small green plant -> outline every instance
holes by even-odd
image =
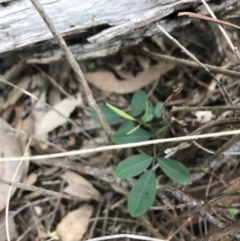
[[[95,70],[97,66],[95,61],[92,60],[92,61],[86,63],[87,70],[90,71],[94,71]]]
[[[123,179],[134,177],[138,177],[136,182],[130,191],[128,197],[128,210],[132,217],[142,216],[152,205],[155,199],[157,190],[156,189],[156,173],[149,167],[157,161],[160,169],[171,179],[176,182],[182,184],[188,183],[191,178],[189,171],[183,164],[175,160],[156,156],[155,145],[153,148],[153,155],[141,154],[133,155],[128,157],[121,162],[119,164],[116,168],[114,173],[115,177]],[[124,144],[145,141],[155,137],[159,134],[167,129],[169,125],[162,126],[157,128],[152,127],[150,123],[152,120],[161,118],[161,111],[163,104],[161,101],[154,106],[144,91],[136,91],[131,100],[131,115],[107,103],[106,105],[102,104],[99,105],[100,109],[108,122],[111,124],[123,118],[126,121],[122,124],[111,138],[112,142],[116,144]],[[96,114],[92,112],[92,118],[96,121],[98,121]]]

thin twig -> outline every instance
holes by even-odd
[[[66,194],[62,194],[54,191],[41,188],[37,187],[33,185],[29,185],[22,183],[18,182],[14,182],[10,180],[4,178],[0,176],[0,183],[6,184],[10,186],[15,186],[13,187],[19,188],[30,191],[41,193],[44,195],[48,195],[55,196],[59,198],[63,198],[73,200],[81,200],[81,199],[75,196],[68,195]],[[22,157],[22,161],[26,161],[23,158],[25,157]]]
[[[212,121],[198,128],[189,134],[190,135],[195,135],[201,133],[206,130],[213,127],[221,125],[225,125],[234,123],[238,123],[240,122],[240,118],[238,117],[234,117],[236,118],[219,119],[221,120]],[[180,143],[178,146],[166,149],[165,152],[166,154],[170,154],[172,155],[178,151],[189,147],[192,145],[186,142],[182,142],[184,143]]]
[[[165,101],[162,106],[161,111],[162,116],[164,121],[167,123],[168,123],[168,122],[165,115],[165,106],[176,96],[182,91],[182,88],[178,88],[174,90],[173,91],[173,92]]]
[[[53,147],[60,151],[65,152],[67,151],[58,145],[54,143],[43,138],[41,138],[37,136],[32,133],[27,132],[23,130],[17,130],[15,128],[11,127],[11,131],[15,133],[17,131],[18,131],[18,133],[22,135],[29,136],[31,135],[34,140],[40,142],[42,142],[48,145],[49,146]]]
[[[233,235],[237,233],[239,233],[240,221],[235,221],[237,222],[234,222],[225,227],[215,231],[209,235],[206,236],[202,238],[197,239],[194,241],[213,241],[220,240],[225,236]]]
[[[194,107],[188,106],[183,106],[179,107],[173,106],[170,112],[188,111],[219,111],[224,110],[222,111],[231,110],[240,110],[240,105],[232,105],[230,106],[198,106]]]
[[[76,150],[63,153],[50,154],[46,155],[42,155],[27,157],[25,157],[21,158],[25,161],[30,160],[36,160],[49,159],[63,157],[69,156],[67,157],[73,156],[91,153],[95,153],[110,150],[123,149],[136,147],[150,145],[158,144],[162,143],[173,142],[190,141],[191,140],[202,139],[214,137],[214,138],[222,136],[236,135],[240,135],[240,130],[231,130],[233,131],[228,131],[211,133],[199,135],[185,136],[170,138],[152,140],[135,143],[125,144],[115,145],[111,145],[93,148],[92,149],[80,150]],[[5,161],[19,161],[19,157],[11,157],[7,158],[0,158],[0,162]]]
[[[218,227],[221,228],[225,226],[222,222],[208,213],[207,212],[203,207],[204,207],[204,203],[202,200],[198,200],[191,197],[187,195],[180,190],[169,186],[163,186],[160,190],[171,194],[180,201],[183,202],[195,202],[195,210],[183,213],[185,214],[180,216],[185,216],[190,217],[193,213],[197,211],[201,217],[205,219],[206,218],[209,222]]]
[[[9,222],[9,208],[11,196],[13,186],[10,186],[8,191],[6,204],[5,217],[5,222],[6,232],[7,240],[10,241],[11,241],[10,235]],[[16,178],[17,174],[18,173],[23,162],[24,161],[20,160],[14,173],[12,180],[12,182],[14,182]],[[32,137],[30,137],[28,142],[25,148],[25,150],[23,154],[23,157],[26,156],[29,149],[30,145],[32,141]]]
[[[182,12],[178,13],[178,16],[186,16],[186,15],[190,17],[199,19],[213,22],[219,24],[224,25],[235,28],[240,30],[240,26],[224,21],[211,17],[210,17],[200,14],[189,12]],[[234,45],[230,46],[232,49],[233,50],[232,46]]]
[[[165,55],[151,52],[144,48],[144,50],[143,48],[144,53],[156,59],[157,60],[164,60],[175,63],[181,65],[183,65],[194,68],[202,68],[196,62],[190,61],[175,57]],[[240,77],[240,72],[234,71],[229,70],[223,67],[219,67],[207,64],[203,64],[213,73],[217,73],[231,77],[238,78]]]
[[[48,74],[35,64],[33,64],[31,65],[35,68],[47,78],[58,90],[68,98],[70,99],[74,99],[75,98],[66,92],[68,91],[65,91],[63,87],[57,83],[58,82],[54,79]]]
[[[232,105],[232,101],[231,101],[230,97],[225,89],[218,79],[215,78],[215,77],[210,71],[206,65],[202,63],[192,54],[183,46],[174,38],[162,27],[157,23],[158,28],[172,41],[185,53],[192,59],[202,67],[216,82],[225,100],[225,101],[228,105]]]
[[[67,45],[57,28],[55,26],[50,18],[43,8],[41,4],[38,0],[30,0],[44,21],[56,40],[60,47],[64,53],[69,63],[73,70],[80,85],[79,89],[81,93],[83,88],[83,90],[89,105],[96,113],[104,130],[108,136],[109,137],[110,137],[112,133],[110,125],[108,124],[100,110],[94,98],[87,82],[80,67],[77,62],[70,49]]]
[[[209,150],[198,143],[199,142],[193,141],[193,143],[195,146],[209,154],[213,154],[214,152],[210,150]]]
[[[217,159],[220,155],[226,151],[227,152],[226,150],[232,147],[233,145],[239,141],[240,141],[240,135],[234,135],[234,136],[221,146],[217,151],[212,154],[214,155],[209,156],[205,162],[203,166],[203,167],[207,167],[212,161]]]
[[[115,234],[117,235],[112,235],[96,238],[85,240],[83,241],[98,241],[111,240],[123,238],[133,239],[149,241],[165,241],[165,240],[154,238],[149,237],[145,236],[130,234]]]
[[[72,124],[76,129],[78,129],[80,128],[82,134],[90,140],[92,139],[90,135],[76,124],[75,122],[63,114],[55,108],[44,101],[43,101],[36,96],[22,88],[8,81],[2,76],[0,74],[0,81],[14,88],[19,90],[34,100],[35,100],[44,104],[47,108],[48,109],[53,110],[62,117],[68,122]],[[73,99],[73,97],[70,98]]]
[[[228,43],[229,43],[230,47],[234,54],[234,45],[233,45],[231,40],[230,39],[227,35],[225,35],[226,33],[224,29],[220,26],[219,25],[219,24],[224,25],[235,28],[240,29],[240,27],[237,25],[233,24],[220,20],[219,20],[215,17],[210,17],[200,14],[189,12],[182,12],[178,13],[178,16],[186,16],[186,15],[192,18],[196,18],[199,19],[213,22],[218,24],[219,27],[221,31],[223,30],[225,32],[222,32]],[[227,38],[225,37],[227,36]]]
[[[218,24],[218,26],[223,35],[228,43],[233,52],[236,56],[239,62],[240,62],[240,55],[238,50],[237,47],[234,46],[231,40],[222,26]],[[203,4],[206,8],[214,20],[218,22],[220,20],[218,20],[213,12],[209,6],[206,2],[205,0],[201,0]],[[226,21],[225,23],[226,25],[237,28],[238,29],[240,29],[240,27],[236,25],[226,24]],[[207,19],[210,21],[212,20]]]
[[[218,25],[219,28],[225,38],[233,52],[234,52],[234,46],[231,40],[227,34],[226,32],[221,25]],[[211,9],[208,5],[205,0],[201,0],[203,4],[206,8],[212,17],[212,19],[213,17],[216,21],[217,19],[215,15]]]

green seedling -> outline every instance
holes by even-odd
[[[136,155],[131,155],[119,163],[115,170],[114,175],[119,178],[124,179],[135,177],[137,180],[128,195],[128,210],[132,217],[142,216],[152,205],[156,196],[156,173],[149,167],[153,165],[155,160],[158,162],[158,166],[165,175],[173,181],[180,184],[185,184],[191,182],[191,176],[188,169],[181,163],[175,160],[156,156],[156,154],[151,155],[143,154]],[[106,105],[102,104],[99,106],[104,116],[110,124],[120,119],[126,120],[122,124],[111,138],[112,142],[116,144],[124,144],[145,141],[151,138],[156,138],[156,136],[165,131],[170,125],[170,124],[158,127],[152,127],[151,121],[161,118],[163,103],[159,102],[154,106],[144,91],[138,91],[132,96],[131,103],[131,115],[118,108],[110,104],[106,103]],[[92,114],[95,120],[97,120],[96,115]],[[154,146],[153,153],[156,153]]]

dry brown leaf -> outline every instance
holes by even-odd
[[[10,125],[4,120],[0,118],[0,152],[2,157],[20,157],[24,154],[23,153],[22,147],[20,141],[15,136],[10,133],[11,132]],[[19,162],[0,162],[0,176],[9,180],[12,180],[15,171],[17,167]],[[6,205],[6,200],[9,189],[9,186],[5,184],[0,183],[0,211],[4,209]],[[20,182],[24,175],[27,171],[28,166],[28,162],[23,162],[23,163],[20,168],[15,179],[15,181],[16,181]],[[12,188],[11,196],[13,195],[17,188],[13,187]]]
[[[23,94],[23,92],[21,90],[14,88],[10,92],[6,101],[4,104],[4,109],[5,109],[12,105],[16,103],[16,102]],[[27,89],[30,83],[31,79],[28,75],[27,77],[25,77],[18,82],[17,86],[25,90]]]
[[[9,226],[9,233],[12,241],[13,240],[17,240],[18,236],[17,227],[12,216],[11,212],[10,211],[8,219],[9,218],[8,222]],[[0,233],[1,233],[0,237],[0,241],[7,241],[6,231],[5,222],[5,212],[1,212],[0,215]]]
[[[50,93],[49,96],[49,103],[52,107],[53,106],[61,101],[61,95],[60,91],[56,88],[53,88]]]
[[[31,173],[31,174],[27,176],[26,180],[23,182],[27,185],[32,185],[37,181],[38,175],[37,173]]]
[[[54,109],[50,110],[43,116],[41,120],[38,124],[35,129],[35,133],[37,136],[41,136],[41,137],[45,135],[56,128],[66,123],[68,118],[75,108],[81,104],[82,102],[80,96],[76,99],[69,99],[67,98],[58,103],[54,106]],[[60,116],[59,112],[60,113],[62,114]]]
[[[32,114],[30,114],[27,118],[23,120],[20,127],[19,128],[20,130],[25,132],[29,134],[35,133],[34,132],[35,120]],[[19,138],[20,139],[24,152],[28,141],[29,135],[25,134],[21,134],[20,133]],[[30,150],[28,154],[30,157]],[[26,156],[26,153],[25,154]]]
[[[68,171],[63,175],[63,179],[69,184],[63,191],[68,194],[76,196],[84,200],[88,200],[93,199],[100,201],[102,198],[100,194],[93,186],[93,185],[84,178],[81,176],[73,172],[69,171]]]
[[[100,167],[107,166],[110,162],[110,161],[112,158],[112,153],[111,153],[107,151],[103,151],[103,152],[99,154],[99,153],[93,157],[89,159],[89,164],[90,162],[92,166],[102,166]]]
[[[25,132],[27,134],[19,134],[19,139],[21,143],[23,151],[25,156],[31,156],[30,149],[26,150],[28,143],[29,139],[29,135],[33,133],[34,133],[35,120],[32,114],[31,113],[28,117],[21,121],[21,126],[19,128],[15,127],[16,129],[20,129],[20,130]]]
[[[116,183],[111,183],[111,186],[113,190],[124,195],[124,196],[128,196],[129,192],[128,192],[127,188],[123,187]]]
[[[63,241],[78,241],[82,240],[84,234],[87,230],[89,221],[89,219],[91,216],[93,211],[93,207],[87,204],[80,207],[80,208],[69,213],[64,217],[58,225],[57,227],[57,231]]]
[[[147,69],[139,74],[134,78],[122,81],[119,81],[112,72],[106,71],[100,71],[92,73],[85,73],[85,76],[88,81],[95,86],[101,90],[107,92],[121,94],[125,94],[134,92],[146,86],[156,80],[162,75],[163,75],[174,68],[175,64],[167,62],[162,62],[158,64]]]

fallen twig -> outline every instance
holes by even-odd
[[[177,14],[179,15],[177,16],[186,16],[186,15],[190,17],[199,19],[213,22],[219,24],[224,25],[235,28],[240,30],[240,26],[224,21],[210,17],[200,14],[189,12],[181,12]]]
[[[165,55],[151,52],[145,49],[144,48],[144,53],[158,60],[164,60],[176,63],[176,64],[183,65],[194,68],[202,68],[200,65],[195,62],[175,57]],[[238,78],[240,77],[240,72],[234,71],[229,70],[223,67],[219,67],[207,64],[203,64],[213,73],[217,73],[231,77]]]
[[[193,106],[195,107],[189,106],[179,106],[181,107],[174,106],[172,107],[171,112],[188,111],[198,111],[202,110],[207,111],[219,111],[223,110],[221,111],[234,110],[240,110],[240,105],[232,105],[230,106]]]
[[[18,182],[14,182],[6,179],[0,176],[0,183],[2,183],[19,188],[30,191],[38,192],[43,194],[45,195],[49,195],[64,198],[72,200],[81,200],[80,198],[73,196],[65,194],[61,194],[61,193],[50,190],[48,190],[31,185],[32,186],[22,183]]]
[[[231,99],[229,95],[222,84],[211,72],[206,65],[201,62],[190,52],[174,38],[161,26],[158,24],[157,23],[158,28],[164,33],[164,35],[177,45],[182,51],[192,59],[208,73],[216,82],[222,94],[227,105],[232,105],[232,103]]]
[[[73,156],[90,153],[95,153],[109,150],[113,150],[130,148],[149,145],[157,144],[161,143],[174,142],[187,141],[199,139],[209,138],[213,137],[216,138],[216,137],[233,135],[235,136],[240,134],[240,130],[232,130],[234,131],[229,131],[210,133],[206,134],[189,136],[185,136],[170,138],[152,140],[135,143],[124,144],[116,145],[111,145],[93,148],[91,149],[81,150],[77,150],[61,153],[42,155],[27,157],[23,157],[20,159],[26,161],[31,160],[35,160],[50,159],[62,157],[68,157]],[[0,158],[0,162],[3,161],[19,161],[19,157],[11,157],[7,158]]]
[[[206,236],[202,238],[197,239],[194,241],[212,241],[221,240],[224,236],[233,235],[237,233],[239,233],[240,221],[236,221],[225,227],[215,231],[209,235]]]

